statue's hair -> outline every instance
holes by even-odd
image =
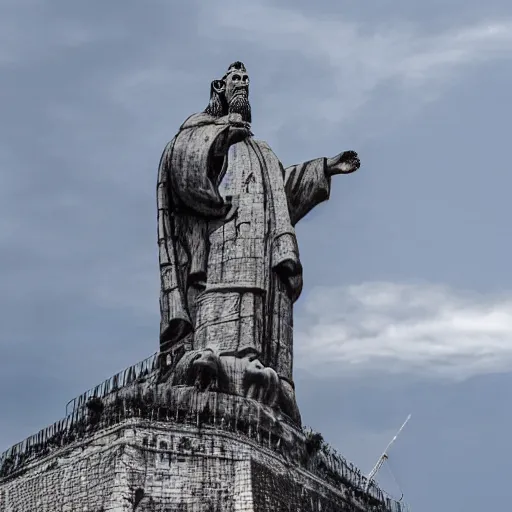
[[[244,64],[240,61],[235,61],[229,66],[227,71],[223,78],[224,80],[231,72],[238,71],[243,72],[247,72],[247,71]]]
[[[211,85],[210,92],[210,97],[209,104],[203,112],[217,118],[228,114],[228,107],[227,102],[223,93],[220,93],[215,89],[214,84],[217,81],[213,81]]]

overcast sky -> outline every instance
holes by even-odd
[[[136,1],[2,0],[0,11],[0,451],[62,417],[67,400],[157,350],[159,325],[155,195],[156,172],[161,150],[187,116],[206,107],[211,79],[220,78],[233,60],[244,60],[250,74],[254,134],[269,143],[285,165],[354,148],[361,155],[362,169],[353,175],[336,177],[330,201],[320,206],[297,228],[306,278],[304,292],[296,307],[296,381],[303,420],[367,473],[409,412],[413,418],[390,453],[390,466],[399,486],[384,467],[379,479],[392,495],[403,495],[416,512],[508,510],[512,419],[508,400],[512,383],[512,318],[510,133],[512,76],[512,4],[507,0],[364,0],[271,0]]]

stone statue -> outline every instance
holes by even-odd
[[[329,198],[331,176],[355,172],[361,166],[357,154],[351,150],[330,158],[319,158],[285,168],[266,142],[254,139],[250,129],[249,77],[243,62],[232,63],[223,78],[212,82],[208,107],[201,113],[192,115],[184,122],[175,138],[167,144],[160,162],[157,187],[159,256],[161,279],[161,331],[160,335],[161,353],[173,354],[180,347],[182,355],[173,374],[173,385],[191,386],[241,395],[281,409],[293,418],[297,416],[292,375],[293,345],[293,305],[302,291],[302,269],[294,227],[312,208]]]

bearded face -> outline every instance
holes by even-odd
[[[225,77],[225,96],[228,106],[228,113],[236,113],[241,115],[243,120],[247,122],[251,122],[251,109],[248,97],[249,97],[249,78],[246,72],[238,71],[233,71]]]
[[[232,65],[227,73],[222,80],[216,80],[212,82],[210,98],[210,102],[205,112],[216,117],[220,117],[224,115],[233,113],[240,114],[243,120],[249,123],[251,122],[251,109],[249,101],[249,77],[242,63],[238,62]]]

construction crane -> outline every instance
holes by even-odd
[[[370,486],[375,476],[381,468],[384,463],[388,458],[388,452],[391,446],[395,441],[411,417],[410,413],[398,431],[389,443],[372,470],[368,475],[366,484],[365,491],[368,492]]]

